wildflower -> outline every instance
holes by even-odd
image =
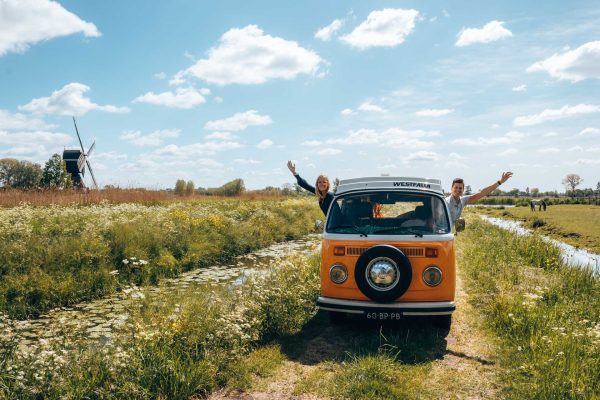
[[[557,353],[557,356],[560,356],[564,355],[564,352],[560,351],[561,352]]]
[[[117,270],[112,270],[114,271],[110,271],[109,274],[114,276],[119,274],[119,271]]]
[[[126,265],[129,264],[129,260],[125,259],[124,260],[123,258],[122,263]]]
[[[510,313],[508,315],[509,318],[513,318],[514,314]]]
[[[517,349],[519,352],[522,351],[522,347],[520,346],[518,346]]]

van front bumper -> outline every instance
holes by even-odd
[[[320,296],[317,301],[317,306],[323,310],[356,314],[390,313],[397,314],[404,316],[426,316],[451,315],[456,307],[454,301],[428,302],[403,302],[379,303],[371,301],[346,300],[324,297]]]

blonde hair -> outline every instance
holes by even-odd
[[[322,174],[317,177],[315,184],[315,194],[320,198],[318,199],[323,200],[328,192],[330,187],[330,183],[329,178],[325,175]],[[318,183],[320,179],[324,179],[327,183],[327,187],[324,192],[324,193],[319,191],[318,187]]]

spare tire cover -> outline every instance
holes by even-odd
[[[390,245],[377,245],[368,249],[359,257],[355,266],[355,280],[361,292],[371,299],[378,302],[392,302],[407,291],[412,279],[412,270],[410,262],[403,252],[397,248]],[[389,276],[393,280],[389,285],[383,284],[379,285],[370,278],[376,274],[377,263],[382,266],[393,272]]]

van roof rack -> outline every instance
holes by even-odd
[[[361,191],[373,189],[375,190],[382,189],[396,189],[422,191],[434,192],[439,194],[443,194],[443,190],[439,179],[412,177],[395,177],[382,176],[378,177],[366,177],[341,180],[335,192],[336,194],[340,194],[352,191]]]

